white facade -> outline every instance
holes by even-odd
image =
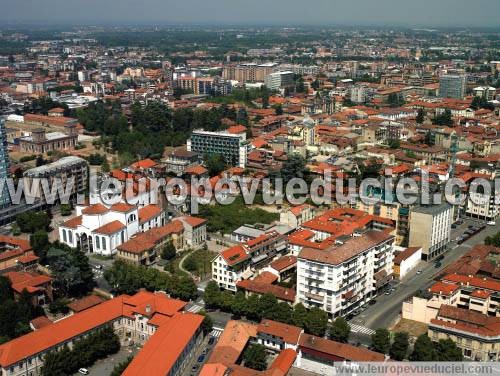
[[[119,245],[127,241],[133,236],[141,231],[146,231],[153,227],[158,227],[164,224],[164,213],[160,210],[158,214],[141,223],[139,216],[139,207],[126,204],[116,204],[108,208],[101,204],[95,204],[87,207],[77,206],[76,211],[78,216],[60,225],[59,230],[59,240],[63,243],[74,248],[80,246],[83,251],[95,253],[106,256],[110,256],[115,254]]]
[[[392,275],[394,246],[394,237],[381,232],[371,231],[362,237],[350,239],[342,245],[335,246],[327,250],[320,250],[304,249],[299,253],[297,265],[297,299],[308,308],[318,307],[334,316],[345,315],[371,300],[377,293],[377,274],[386,277]],[[351,255],[341,260],[334,255],[348,253],[350,248],[356,249]]]

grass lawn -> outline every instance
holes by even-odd
[[[259,208],[253,208],[245,204],[242,197],[237,197],[233,203],[229,205],[209,205],[201,206],[200,211],[200,216],[208,220],[207,229],[210,232],[220,232],[225,234],[229,234],[239,227],[245,224],[250,224],[261,223],[268,224],[279,219],[279,213],[271,213]]]
[[[206,250],[196,250],[189,255],[184,262],[183,267],[199,277],[203,277],[211,274],[211,261],[216,257],[217,253]]]

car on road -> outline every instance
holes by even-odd
[[[421,274],[422,272],[423,271],[419,269],[419,271],[418,269],[416,274]]]
[[[390,290],[387,290],[385,293],[385,295],[390,295],[391,294]]]
[[[98,270],[102,270],[103,269],[103,265],[99,264],[97,264],[93,267]]]
[[[210,337],[208,341],[208,345],[210,345],[214,344],[215,340],[215,337],[211,336],[213,337]]]
[[[89,373],[89,371],[85,368],[81,368],[78,370],[78,374],[79,373],[83,375],[88,375]]]
[[[377,300],[375,299],[373,299],[368,302],[370,303],[368,304],[373,305],[377,303]]]
[[[488,224],[486,225],[495,226],[496,224],[496,222],[494,221],[490,221],[486,223]]]
[[[452,224],[451,227],[453,229],[457,228],[457,225],[456,224]]]
[[[439,262],[436,262],[434,265],[435,268],[439,268],[443,265]]]
[[[202,355],[199,356],[197,360],[198,363],[202,363],[204,361],[205,357],[206,356],[202,354]]]

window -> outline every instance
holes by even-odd
[[[64,229],[62,230],[63,238],[63,242],[67,243],[65,242],[67,242],[67,237],[66,230]]]
[[[100,237],[98,236],[96,236],[96,249],[100,249]]]
[[[104,237],[102,237],[102,249],[105,250],[107,249],[106,238]]]
[[[71,243],[73,243],[73,235],[72,231],[68,231],[68,236],[70,244]]]

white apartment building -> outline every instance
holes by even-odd
[[[446,249],[447,245],[450,241],[451,228],[453,209],[451,205],[447,203],[437,205],[417,206],[411,210],[409,222],[410,226],[409,247],[422,247],[422,258],[425,260],[431,260],[443,253]]]
[[[499,213],[499,208],[500,204],[496,201],[497,194],[494,190],[494,184],[490,182],[490,193],[485,192],[483,187],[473,187],[476,183],[472,182],[467,196],[466,215],[475,218],[490,221],[495,220]]]
[[[251,278],[256,271],[268,265],[271,260],[280,255],[286,252],[287,246],[286,236],[279,233],[273,230],[243,244],[239,244],[222,251],[212,262],[212,278],[221,288],[236,292],[236,282]]]
[[[290,71],[285,71],[279,72],[272,73],[265,77],[265,86],[271,90],[276,90],[293,87],[294,85],[294,73]]]
[[[117,251],[117,247],[131,238],[137,233],[165,225],[165,214],[158,205],[149,205],[142,208],[124,203],[119,203],[108,207],[101,204],[96,204],[88,206],[76,206],[76,212],[77,216],[61,224],[59,228],[59,240],[63,243],[71,247],[76,247],[79,245],[84,252],[91,252],[107,256],[114,255]]]
[[[361,236],[349,239],[344,244],[336,244],[324,250],[309,248],[302,249],[298,256],[297,269],[297,299],[308,308],[318,307],[334,316],[346,315],[375,297],[377,293],[391,278],[393,265],[394,243],[394,237],[385,231],[368,231]]]

